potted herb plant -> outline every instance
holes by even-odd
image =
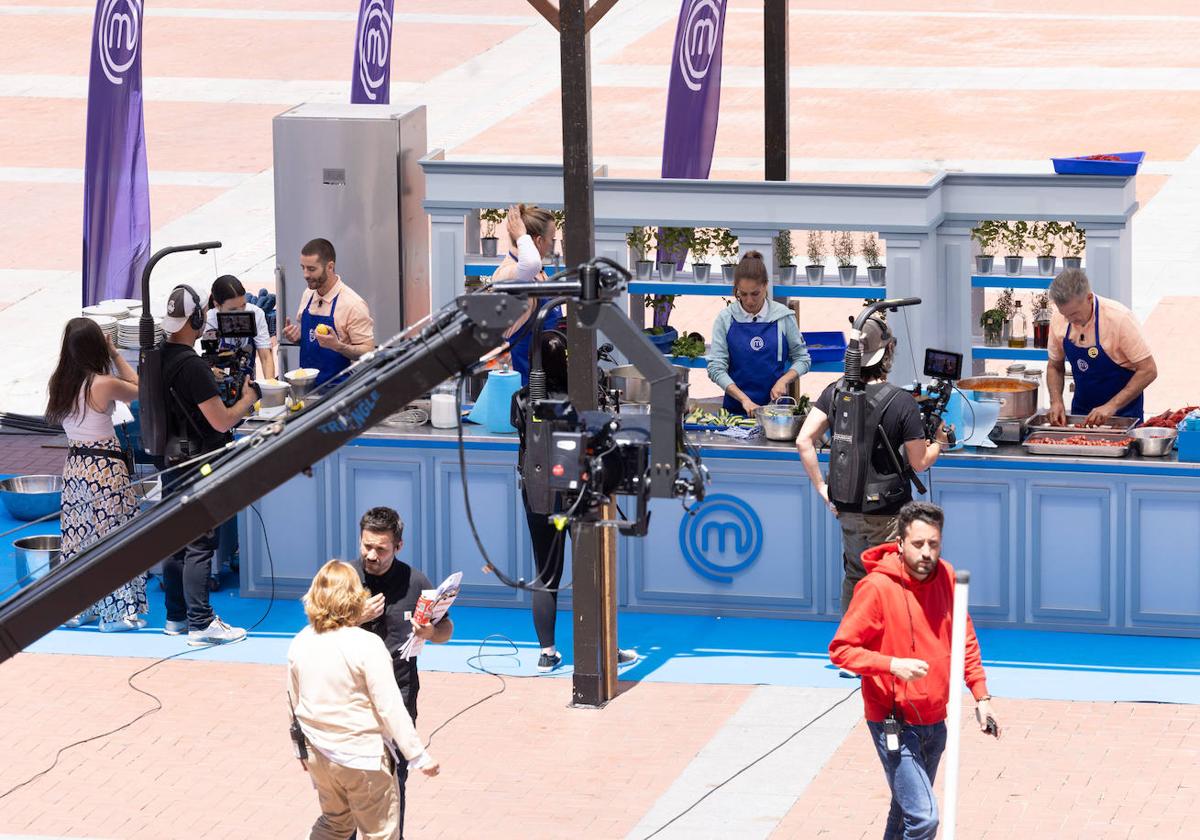
[[[1033,347],[1047,349],[1051,315],[1049,295],[1047,291],[1042,291],[1031,294],[1032,301],[1031,310],[1033,318]]]
[[[840,281],[843,285],[852,285],[855,281],[857,270],[853,260],[857,250],[853,234],[849,231],[838,231],[833,234],[833,241],[832,248],[834,257],[837,262]]]
[[[1039,273],[1044,276],[1054,276],[1056,260],[1054,252],[1062,226],[1056,221],[1050,221],[1033,224],[1031,238],[1035,246]]]
[[[554,220],[559,239],[563,244],[562,249],[555,249],[552,254],[555,267],[560,267],[562,263],[562,255],[561,250],[565,250],[565,238],[564,229],[566,212],[563,210],[549,210]]]
[[[1005,262],[1005,273],[1010,276],[1017,276],[1021,274],[1023,262],[1023,253],[1029,236],[1029,225],[1025,220],[1000,222],[1000,235],[1006,251]]]
[[[678,337],[677,330],[669,326],[669,320],[676,295],[654,295],[645,297],[645,308],[652,310],[652,325],[644,330],[651,342],[655,344],[664,354],[668,353],[673,343]]]
[[[663,282],[674,281],[677,268],[677,263],[686,256],[689,246],[691,232],[688,228],[664,227],[661,231],[661,235],[657,250],[658,266],[660,278]]]
[[[1005,323],[1005,313],[1000,309],[994,307],[983,312],[979,323],[983,329],[984,345],[991,347],[1001,346],[1003,327]]]
[[[773,242],[775,259],[779,270],[780,283],[784,285],[791,285],[795,283],[796,275],[796,269],[794,263],[794,253],[790,230],[785,229],[778,232]]]
[[[995,306],[1003,315],[1001,338],[1002,342],[1007,342],[1012,330],[1012,319],[1016,310],[1015,293],[1013,288],[1005,288],[998,296]]]
[[[819,230],[810,230],[808,233],[806,246],[808,262],[806,266],[806,275],[809,285],[819,285],[823,282],[824,274],[824,264],[828,255],[826,239],[823,232]]]
[[[481,254],[486,257],[495,257],[497,253],[497,247],[498,239],[495,234],[497,225],[505,221],[506,215],[506,210],[495,208],[480,209],[480,220],[484,227],[481,239]]]
[[[865,260],[869,285],[876,286],[884,286],[886,282],[886,267],[880,263],[879,245],[874,233],[866,233],[863,238],[860,252]]]
[[[697,228],[689,230],[689,249],[692,259],[692,269],[695,282],[708,283],[711,269],[711,265],[707,261],[712,249],[714,236],[712,230],[707,228]]]
[[[1058,238],[1063,250],[1063,265],[1064,269],[1081,267],[1082,259],[1086,246],[1086,230],[1077,226],[1073,221],[1061,226]]]
[[[723,228],[713,229],[713,243],[717,256],[721,258],[723,281],[729,284],[733,284],[739,249],[739,240],[729,229]]]
[[[647,226],[638,226],[630,229],[625,236],[625,240],[630,252],[630,258],[635,267],[635,279],[640,282],[652,281],[654,262],[648,259],[649,250],[654,246],[654,234],[653,229]]]
[[[994,220],[984,220],[970,230],[970,238],[978,244],[980,253],[975,256],[976,271],[981,274],[992,274],[994,259],[993,251],[995,243],[1001,230]]]

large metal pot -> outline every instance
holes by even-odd
[[[1002,401],[999,419],[1025,419],[1037,413],[1038,384],[1024,379],[988,376],[960,380],[956,386],[973,399],[998,399]]]
[[[762,428],[765,435],[769,440],[787,442],[795,441],[805,419],[805,415],[795,413],[796,401],[789,397],[782,397],[773,404],[759,407],[755,412],[755,417]]]
[[[31,521],[53,514],[61,509],[61,495],[63,488],[63,478],[59,475],[26,475],[0,481],[0,500],[11,516],[17,520]]]
[[[623,365],[613,368],[609,373],[609,387],[621,391],[623,402],[642,403],[650,403],[650,384],[633,365]],[[690,368],[678,365],[673,365],[677,378],[686,383]]]
[[[16,579],[22,586],[42,577],[59,564],[61,557],[61,538],[56,535],[43,535],[22,538],[14,541],[13,545]]]

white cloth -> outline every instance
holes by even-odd
[[[110,402],[105,413],[97,411],[86,404],[83,398],[86,387],[86,383],[77,397],[75,411],[64,419],[62,423],[66,436],[70,441],[85,442],[93,442],[106,440],[116,436],[112,418],[116,403]]]
[[[315,632],[310,624],[293,639],[288,652],[289,698],[304,734],[316,749],[335,763],[356,769],[377,769],[384,750],[384,738],[391,738],[412,766],[423,766],[429,760],[410,718],[394,676],[391,657],[381,638],[359,627],[345,627],[320,633]]]
[[[256,349],[269,349],[271,345],[271,340],[265,314],[260,308],[253,304],[247,303],[244,310],[253,313],[255,318],[256,334],[252,340]],[[208,309],[206,320],[206,330],[216,331],[218,327],[217,308]],[[247,339],[226,339],[227,343],[241,347],[251,340]]]

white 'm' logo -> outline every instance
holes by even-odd
[[[689,10],[680,44],[678,60],[684,83],[693,91],[699,91],[708,72],[716,49],[719,24],[721,20],[723,0],[696,0]]]
[[[753,351],[761,351],[766,344],[761,336],[754,336],[750,341],[750,346]]]
[[[123,77],[136,60],[140,37],[140,24],[142,13],[141,0],[105,0],[101,8],[97,34],[100,61],[102,69],[109,81],[116,85],[123,85]]]
[[[366,96],[373,101],[377,98],[377,91],[383,84],[386,78],[390,53],[391,28],[392,22],[382,0],[369,0],[366,12],[362,17],[361,28],[358,35],[359,64],[358,68],[359,78]]]

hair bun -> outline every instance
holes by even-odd
[[[762,253],[756,250],[751,250],[744,253],[741,259],[743,261],[753,258],[754,259],[762,260],[763,258]]]

